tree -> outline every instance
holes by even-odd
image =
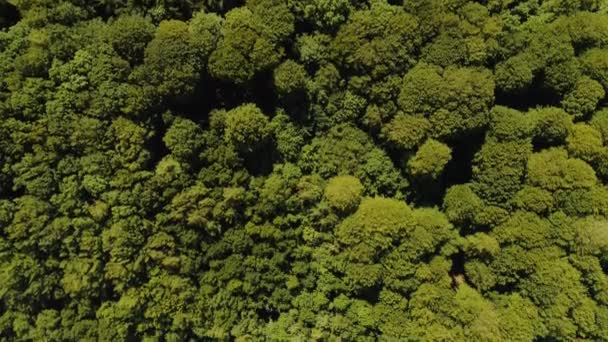
[[[456,136],[476,129],[486,124],[486,116],[493,102],[494,83],[489,73],[485,70],[469,68],[448,68],[444,70],[424,63],[420,63],[404,76],[399,102],[401,109],[407,114],[422,114],[429,118],[432,128],[432,136],[439,137],[445,137]]]
[[[154,37],[155,31],[155,26],[143,17],[135,15],[119,16],[109,27],[107,33],[107,38],[116,52],[124,59],[128,61],[133,65],[139,64],[143,61],[145,48]]]
[[[530,116],[527,115],[515,110],[500,106],[495,106],[490,113],[490,131],[493,136],[500,141],[510,141],[531,138],[533,127]]]
[[[324,196],[328,201],[330,206],[340,211],[347,212],[357,207],[361,198],[363,187],[361,183],[357,178],[350,176],[337,176],[330,179],[325,189]]]
[[[219,79],[241,84],[251,80],[257,74],[278,65],[283,52],[278,44],[290,34],[293,29],[292,27],[293,15],[284,12],[284,8],[275,1],[270,0],[268,9],[261,5],[262,1],[252,2],[254,9],[245,7],[233,9],[227,13],[223,27],[223,37],[220,41],[216,50],[211,53],[208,66],[211,75]],[[273,15],[261,17],[256,13],[256,9],[268,13]],[[263,22],[269,17],[276,18],[277,22]],[[273,17],[279,13],[286,13],[283,17]],[[285,29],[273,24],[286,24]]]
[[[494,82],[489,71],[483,69],[469,68],[447,68],[444,72],[443,76],[445,84],[445,99],[442,108],[446,111],[439,111],[433,114],[430,119],[431,123],[434,127],[434,135],[439,136],[449,136],[461,134],[476,130],[486,124],[487,120],[487,115],[493,103]],[[447,112],[449,115],[446,119]]]
[[[599,110],[601,111],[596,112],[590,122],[591,125],[600,132],[602,136],[602,140],[605,145],[608,140],[608,111],[604,110]]]
[[[305,143],[304,138],[306,134],[301,128],[296,126],[286,114],[277,114],[272,120],[270,125],[273,131],[277,150],[285,160],[293,161],[297,160]]]
[[[540,215],[553,211],[555,205],[555,201],[551,192],[537,187],[529,186],[525,186],[513,197],[512,202],[516,208],[536,213]]]
[[[601,84],[604,88],[604,90],[608,89],[608,65],[605,60],[608,53],[608,51],[601,49],[591,49],[587,50],[583,56],[581,56],[581,62],[583,69],[587,75]]]
[[[574,89],[568,94],[566,96],[561,103],[564,109],[570,114],[576,117],[582,117],[591,114],[596,108],[600,100],[604,98],[605,94],[605,90],[600,83],[587,77],[582,77],[576,84]]]
[[[13,190],[25,189],[26,193],[35,196],[42,198],[49,198],[56,189],[57,184],[51,171],[48,166],[53,162],[56,156],[46,152],[39,145],[33,152],[25,154],[22,159],[12,165],[12,170],[14,174],[13,179]]]
[[[537,307],[528,299],[518,294],[499,297],[497,301],[498,313],[499,311],[500,329],[503,336],[507,336],[515,341],[524,341],[545,335],[545,328],[540,319]]]
[[[162,96],[180,96],[192,94],[201,77],[202,63],[196,49],[191,40],[188,25],[184,22],[177,20],[162,21],[156,30],[154,37],[146,47],[144,68],[140,69],[136,75],[157,88],[158,93]]]
[[[492,303],[484,299],[481,294],[465,284],[458,288],[457,293],[454,299],[455,305],[452,315],[463,323],[464,329],[463,333],[466,338],[474,340],[486,340],[488,341],[499,340],[500,332],[500,328],[499,317],[497,311]]]
[[[577,335],[577,330],[580,329],[573,321],[564,318],[568,317],[568,311],[579,305],[586,297],[584,288],[580,282],[580,273],[575,269],[565,260],[555,260],[557,261],[540,263],[531,277],[522,284],[522,289],[526,294],[539,308],[543,322],[547,328],[549,337],[568,336],[573,337]]]
[[[390,5],[383,1],[373,2],[369,10],[356,11],[349,17],[349,21],[340,28],[330,48],[332,53],[333,60],[354,74],[367,74],[376,80],[392,73],[396,73],[411,65],[411,56],[414,50],[419,44],[416,35],[418,24],[417,20],[409,14],[404,12],[402,8]]]
[[[582,124],[576,124],[567,140],[567,148],[570,156],[576,158],[583,160],[591,165],[595,165],[598,162],[605,150],[603,144],[601,133],[590,125]]]
[[[468,184],[462,185],[455,185],[449,188],[444,196],[443,209],[448,219],[453,223],[459,225],[465,225],[472,222],[477,214],[481,211],[484,204],[482,200],[477,196]]]
[[[540,108],[530,111],[528,115],[532,118],[535,127],[534,132],[534,139],[544,144],[555,145],[562,144],[571,132],[573,125],[572,118],[564,110],[553,107],[546,107],[544,108]]]
[[[535,69],[533,65],[527,60],[531,58],[529,55],[522,54],[512,57],[496,66],[495,75],[497,89],[506,92],[515,92],[524,90],[531,85],[534,78]]]
[[[430,139],[425,142],[418,150],[413,158],[408,161],[408,169],[411,175],[415,177],[429,177],[435,180],[442,172],[447,164],[451,159],[451,150],[448,146],[437,141]]]
[[[597,180],[593,169],[586,163],[579,159],[569,158],[565,150],[556,148],[533,154],[528,161],[528,167],[527,182],[532,185],[551,191],[566,189],[589,188],[595,185]]]
[[[262,145],[269,137],[270,133],[269,120],[255,104],[245,104],[225,113],[225,122],[224,137],[226,142],[231,144],[240,151],[247,152],[253,152]]]
[[[326,136],[314,138],[308,145],[304,146],[299,163],[300,167],[306,172],[315,173],[327,178],[341,174],[351,174],[361,180],[367,194],[372,195],[383,194],[401,196],[405,193],[408,183],[399,176],[399,172],[385,152],[374,146],[368,136],[362,131],[349,125],[339,125],[333,127]],[[364,155],[364,163],[359,162]]]
[[[407,150],[412,150],[421,145],[431,129],[431,125],[428,120],[422,117],[404,114],[399,114],[394,117],[392,121],[387,124],[383,127],[383,134],[389,142],[399,148]]]
[[[562,96],[572,90],[575,86],[578,80],[582,77],[581,64],[576,58],[572,58],[566,61],[563,61],[547,66],[544,71],[547,79],[547,83],[551,89],[561,96]]]
[[[174,156],[181,160],[187,161],[191,158],[197,156],[197,153],[204,143],[201,128],[195,123],[190,120],[182,118],[176,118],[169,129],[168,129],[163,138],[164,143],[165,143]]]
[[[207,62],[209,56],[216,48],[221,36],[221,31],[223,23],[223,19],[215,13],[205,13],[204,11],[200,11],[193,16],[189,23],[189,30],[191,42],[197,50],[197,52],[202,61]]]
[[[441,69],[431,65],[423,63],[419,63],[404,76],[403,85],[399,99],[400,108],[406,113],[411,114],[422,114],[428,117],[440,108],[444,101],[445,96],[442,91],[443,87],[441,74]]]
[[[493,139],[488,139],[482,146],[480,151],[476,154],[473,163],[473,189],[484,200],[495,204],[502,205],[507,201],[521,189],[523,177],[526,173],[526,162],[528,165],[528,176],[532,172],[530,166],[533,162],[527,162],[532,152],[532,147],[531,143],[524,141],[498,142]]]
[[[274,72],[274,83],[277,90],[281,95],[286,96],[305,89],[308,76],[304,67],[289,59],[277,67]]]
[[[115,152],[112,156],[111,161],[114,167],[120,167],[132,170],[136,170],[142,167],[149,157],[149,153],[145,148],[144,144],[149,137],[150,132],[140,125],[124,117],[120,117],[112,121],[111,127],[111,131],[116,143],[114,147]]]
[[[347,0],[332,1],[320,0],[311,0],[299,5],[303,10],[304,18],[315,26],[322,30],[332,30],[344,23],[347,19],[352,8],[351,1]]]
[[[411,224],[411,209],[403,202],[382,198],[369,198],[363,200],[355,213],[336,228],[336,240],[348,250],[344,256],[347,262],[346,267],[342,270],[345,274],[345,281],[355,289],[359,289],[372,287],[382,280],[382,269],[373,262],[389,249],[392,244],[398,242],[406,233]]]
[[[605,235],[607,234],[606,229],[606,221],[598,220],[588,217],[588,218],[581,220],[576,223],[576,227],[577,253],[585,255],[588,254],[595,255],[599,255],[607,250],[608,246],[606,243]]]

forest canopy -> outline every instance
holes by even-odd
[[[0,341],[608,341],[608,0],[0,0]]]

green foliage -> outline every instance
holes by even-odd
[[[374,195],[378,194],[402,196],[408,185],[385,152],[374,145],[365,133],[351,126],[340,125],[332,128],[327,135],[314,138],[309,145],[304,146],[299,164],[303,170],[321,175],[326,178],[341,174],[351,174],[359,179],[364,186],[367,194]]]
[[[457,68],[449,67],[444,70],[440,68],[424,63],[420,63],[404,76],[402,89],[399,98],[400,107],[406,114],[421,114],[429,118],[432,128],[432,135],[438,137],[447,137],[466,133],[485,125],[487,121],[487,115],[493,102],[494,82],[490,74],[487,70],[471,68]]]
[[[524,54],[521,54],[513,57],[497,65],[495,72],[495,79],[497,88],[505,92],[510,92],[523,90],[531,85],[534,78],[534,71],[533,66],[528,60],[530,57]]]
[[[451,160],[451,149],[446,145],[435,140],[429,139],[418,150],[413,158],[408,161],[408,169],[411,175],[415,177],[429,177],[434,179],[440,176],[448,162]]]
[[[329,49],[327,45],[331,42],[331,37],[325,34],[315,33],[317,34],[303,34],[297,38],[296,46],[299,56],[300,61],[306,65],[314,64],[316,63],[320,64],[328,59],[329,59]]]
[[[600,255],[608,250],[608,240],[607,222],[589,217],[576,223],[576,247],[578,255]]]
[[[608,51],[601,49],[591,49],[587,51],[581,57],[581,62],[583,69],[588,76],[597,81],[604,87],[604,90],[608,89],[608,63],[606,62],[606,58],[608,55]]]
[[[440,107],[443,101],[442,96],[444,96],[441,91],[443,87],[441,73],[441,69],[425,63],[419,63],[404,76],[403,85],[399,99],[399,103],[403,111],[410,114],[421,114],[425,116],[429,116]]]
[[[601,134],[600,132],[591,126],[586,124],[576,124],[566,142],[569,155],[572,157],[581,159],[592,165],[600,158],[605,151]]]
[[[124,59],[133,64],[140,64],[143,59],[145,50],[148,43],[154,38],[155,26],[147,20],[140,16],[133,15],[131,16],[119,16],[109,27],[107,34],[107,38],[116,52]]]
[[[198,150],[202,147],[204,142],[201,128],[195,123],[187,119],[177,118],[175,120],[165,134],[163,140],[166,145],[174,156],[181,160],[187,161],[191,158],[197,156]]]
[[[341,211],[348,211],[357,207],[361,199],[361,196],[363,189],[361,182],[356,178],[351,176],[337,176],[330,179],[324,192],[324,195],[331,207]]]
[[[519,209],[532,212],[539,214],[545,214],[552,211],[555,205],[555,202],[551,192],[537,187],[529,186],[524,186],[514,197],[512,200],[514,206]]]
[[[526,141],[497,142],[492,139],[488,139],[482,146],[480,151],[477,153],[473,162],[473,188],[478,195],[483,199],[492,203],[502,205],[512,197],[515,193],[521,189],[523,177],[526,175],[526,162],[528,165],[528,175],[530,177],[532,161],[528,162],[528,159],[532,153],[532,145]]]
[[[341,26],[330,47],[334,60],[343,68],[355,74],[365,73],[376,79],[395,73],[401,72],[403,68],[411,65],[411,55],[419,43],[416,33],[418,26],[418,22],[416,18],[405,12],[399,7],[390,5],[384,1],[374,1],[369,10],[356,11],[350,16],[348,22]]]
[[[251,152],[260,147],[270,135],[270,128],[268,119],[256,105],[252,104],[245,104],[225,113],[225,119],[224,137],[226,142],[231,144],[240,151]]]
[[[153,39],[147,46],[145,52],[145,68],[140,69],[141,76],[152,85],[154,85],[161,96],[176,96],[187,95],[193,92],[197,82],[199,81],[202,67],[201,62],[196,50],[189,37],[189,32],[188,25],[184,22],[176,20],[162,21],[157,29]]]
[[[506,296],[501,296],[497,301],[497,306],[499,309],[499,320],[504,323],[500,325],[500,329],[503,336],[507,336],[514,341],[527,341],[544,335],[545,328],[540,319],[538,310],[530,300],[517,294]]]
[[[0,341],[608,341],[608,129],[608,2],[601,0],[153,0],[0,0]]]
[[[562,61],[548,66],[544,69],[547,84],[552,90],[561,95],[565,94],[573,88],[582,74],[580,63],[577,59],[572,58],[566,61]]]
[[[535,139],[545,144],[556,145],[563,144],[570,133],[573,126],[572,118],[564,110],[553,107],[546,107],[534,110],[529,113],[535,124],[534,135]]]
[[[305,19],[313,24],[317,27],[323,30],[332,29],[337,27],[341,24],[345,22],[351,9],[351,5],[349,0],[328,1],[326,0],[314,0],[310,1],[304,1],[302,5]]]
[[[305,89],[307,80],[307,73],[303,66],[300,65],[293,61],[287,60],[275,69],[274,74],[274,80],[275,86],[278,92],[283,95],[288,95]]]
[[[431,125],[428,120],[423,117],[415,116],[404,114],[398,114],[393,119],[393,120],[383,127],[384,134],[389,142],[399,148],[409,150],[414,149],[422,143],[431,129]]]
[[[206,61],[209,56],[216,48],[221,36],[221,32],[223,21],[221,17],[213,13],[207,13],[200,11],[193,16],[189,23],[189,29],[191,42],[197,50],[199,57]]]
[[[339,243],[346,246],[360,246],[358,251],[359,255],[351,255],[356,260],[371,260],[378,254],[390,247],[392,243],[400,238],[411,223],[411,210],[406,203],[394,200],[377,197],[364,199],[354,215],[345,220],[340,226],[336,228],[336,237]]]
[[[601,133],[603,143],[604,143],[605,146],[607,141],[608,143],[608,110],[602,110],[596,113],[595,113],[591,121],[590,122],[591,126],[592,126]]]
[[[455,224],[464,225],[473,221],[478,212],[482,210],[483,206],[483,202],[474,192],[469,185],[455,185],[448,189],[444,197],[443,208],[448,219]]]
[[[529,116],[515,110],[499,106],[495,106],[490,114],[490,131],[492,135],[500,141],[509,141],[530,138],[532,131],[532,124]]]
[[[297,160],[304,144],[304,138],[305,134],[302,129],[294,124],[286,114],[279,114],[274,116],[270,124],[272,130],[275,138],[277,150],[284,159],[292,161]]]
[[[217,49],[211,53],[208,66],[209,70],[214,77],[239,84],[249,81],[257,74],[279,64],[283,51],[278,44],[293,32],[293,18],[278,1],[270,0],[266,1],[250,1],[256,7],[252,9],[245,7],[236,8],[227,13],[222,30],[222,38],[219,42]]]
[[[574,89],[570,93],[566,95],[561,104],[568,113],[576,117],[580,117],[588,115],[595,110],[600,100],[605,97],[605,91],[601,84],[596,81],[586,77],[582,77],[576,84]]]
[[[576,336],[579,328],[577,322],[563,319],[568,316],[568,312],[578,306],[585,297],[585,289],[580,283],[580,273],[570,265],[567,261],[561,260],[555,260],[557,261],[541,263],[536,267],[535,271],[528,280],[522,284],[522,289],[533,302],[542,309],[544,314],[542,319],[548,331],[548,336],[555,337],[561,337]]]
[[[594,170],[582,160],[568,157],[567,151],[560,149],[551,149],[543,152],[533,154],[528,161],[528,167],[527,182],[532,185],[542,188],[549,191],[554,191],[562,189],[590,188],[596,184],[596,178]]]

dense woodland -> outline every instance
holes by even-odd
[[[0,0],[0,341],[608,341],[608,0]]]

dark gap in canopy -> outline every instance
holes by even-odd
[[[2,29],[10,27],[17,23],[21,18],[20,14],[17,8],[13,5],[9,3],[4,0],[0,0],[0,29]]]

